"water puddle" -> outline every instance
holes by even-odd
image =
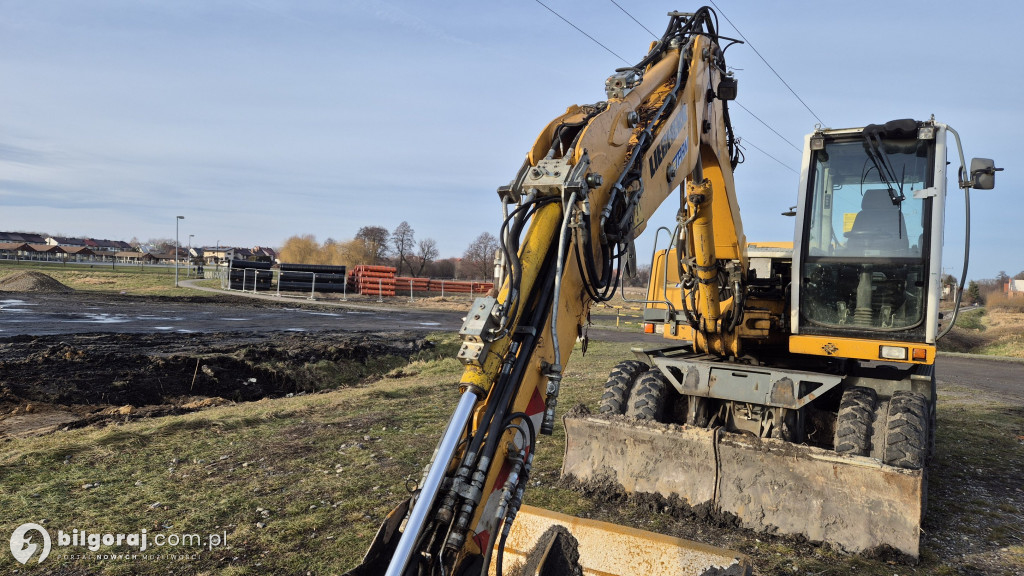
[[[66,321],[73,323],[85,323],[108,324],[113,324],[126,323],[131,321],[131,319],[123,315],[113,315],[102,313],[98,314],[84,314],[82,319],[72,319]]]

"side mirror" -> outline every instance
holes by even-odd
[[[982,190],[990,190],[994,188],[995,182],[995,172],[1004,170],[995,166],[993,160],[984,158],[972,158],[970,168],[970,180],[972,188]]]

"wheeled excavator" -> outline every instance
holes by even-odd
[[[733,515],[745,526],[828,541],[852,552],[883,545],[915,556],[924,499],[924,472],[935,429],[935,340],[954,323],[956,307],[940,324],[941,262],[946,194],[947,137],[957,132],[936,120],[900,120],[841,130],[818,128],[805,140],[793,243],[757,244],[745,240],[732,175],[743,156],[730,122],[728,103],[737,96],[737,81],[725,66],[725,49],[736,42],[719,34],[715,13],[707,6],[692,13],[672,12],[666,31],[637,65],[616,71],[605,83],[606,99],[593,105],[572,106],[543,129],[511,184],[497,189],[504,215],[495,267],[498,290],[474,302],[462,326],[460,400],[414,493],[388,516],[353,576],[373,574],[459,576],[509,573],[513,565],[524,574],[745,574],[751,567],[739,553],[532,508],[523,503],[538,440],[555,429],[558,395],[569,357],[588,324],[591,305],[614,299],[625,276],[636,273],[635,241],[655,211],[678,190],[675,228],[657,231],[669,244],[654,251],[644,311],[648,331],[662,333],[666,345],[637,349],[611,372],[598,413],[565,416],[566,451],[562,475],[585,485],[595,481]],[[975,159],[967,169],[960,150],[959,187],[991,189],[997,169],[991,160]]]

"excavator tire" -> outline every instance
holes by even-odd
[[[883,458],[884,463],[892,466],[914,470],[923,468],[928,450],[929,414],[928,403],[924,396],[918,393],[907,391],[895,391],[890,401],[886,423],[886,443]]]
[[[600,403],[599,410],[600,414],[622,414],[626,412],[628,399],[631,391],[638,377],[649,369],[648,364],[635,360],[628,360],[618,363],[609,374]]]
[[[843,392],[839,410],[834,439],[834,448],[837,453],[848,455],[865,456],[869,455],[871,447],[870,443],[877,395],[873,389],[864,387],[852,387]]]
[[[659,370],[655,368],[643,373],[637,381],[630,395],[626,415],[639,419],[663,422],[666,409],[668,388],[667,380]]]

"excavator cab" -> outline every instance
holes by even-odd
[[[793,244],[803,246],[799,268],[798,333],[831,336],[865,336],[886,340],[926,341],[927,318],[934,318],[935,314],[925,314],[930,291],[929,272],[940,263],[931,261],[933,231],[941,235],[942,225],[941,195],[937,193],[936,178],[942,179],[943,170],[936,174],[936,143],[934,126],[928,126],[927,135],[912,121],[902,121],[890,130],[866,128],[861,134],[814,135],[811,140],[811,154],[803,212],[804,221]]]
[[[939,331],[939,306],[941,294],[941,263],[946,195],[946,138],[952,129],[933,120],[921,122],[907,119],[843,130],[820,130],[808,136],[801,181],[798,218],[794,240],[790,352],[866,360],[932,364]],[[979,187],[973,177],[961,187]]]

